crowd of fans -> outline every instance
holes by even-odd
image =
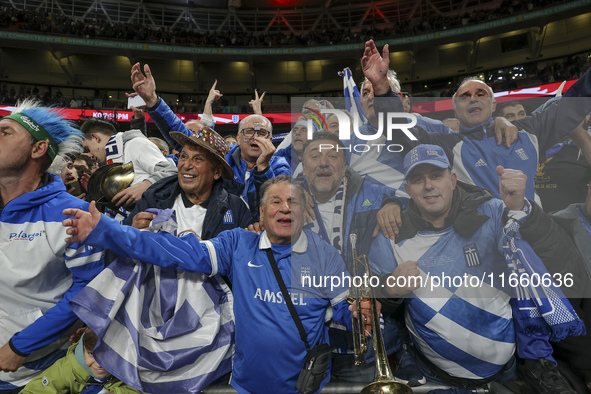
[[[550,61],[544,60],[523,65],[523,75],[518,76],[511,66],[498,71],[485,73],[485,80],[489,83],[498,91],[503,91],[534,86],[559,81],[576,79],[580,77],[582,70],[586,70],[591,64],[591,56],[587,52],[576,55],[568,56]],[[68,97],[62,93],[59,87],[52,87],[10,83],[2,82],[0,86],[0,105],[14,105],[17,101],[32,98],[47,106],[55,106],[63,108],[98,109],[127,109],[127,101],[105,96],[81,97]],[[176,113],[194,113],[202,111],[205,97],[194,95],[190,97],[179,95],[179,100],[168,103]],[[252,113],[251,108],[244,103],[239,105],[231,105],[229,98],[225,96],[213,103],[214,113]],[[412,92],[414,96],[431,97],[451,97],[456,90],[452,89],[432,90],[425,89],[419,92]],[[283,112],[285,105],[277,111],[274,109],[269,112]],[[330,94],[338,97],[341,93]],[[501,75],[501,79],[498,79],[497,75]]]
[[[131,66],[131,90],[146,103],[135,111],[129,129],[118,130],[115,123],[90,117],[77,126],[31,99],[0,120],[0,188],[2,265],[0,322],[9,321],[0,332],[0,391],[6,394],[63,392],[195,393],[212,384],[231,384],[239,393],[314,393],[330,382],[364,385],[375,380],[376,362],[352,347],[354,333],[373,335],[375,357],[396,359],[395,379],[410,386],[444,385],[431,393],[466,394],[498,384],[513,392],[576,394],[591,388],[591,335],[587,329],[591,321],[591,134],[591,71],[586,70],[571,88],[527,117],[520,102],[496,107],[493,89],[475,76],[461,82],[454,96],[454,118],[440,121],[413,113],[410,97],[403,92],[386,56],[370,40],[364,45],[360,108],[366,120],[360,125],[339,99],[307,100],[297,112],[298,119],[288,137],[277,147],[272,145],[273,122],[261,113],[266,92],[248,102],[254,113],[242,119],[227,139],[214,130],[213,104],[224,97],[214,82],[205,101],[203,118],[184,123],[156,92],[157,81],[148,64]],[[391,124],[398,133],[382,133],[382,115],[393,112],[414,121]],[[162,138],[147,138],[145,110],[154,121]],[[364,299],[350,307],[346,298],[357,290]],[[383,318],[383,334],[377,304],[369,305],[367,298],[378,298]],[[367,266],[359,267],[357,255],[367,257]],[[421,282],[423,277],[440,278],[440,282]],[[353,274],[366,284],[359,290]],[[29,94],[44,95],[34,86]],[[75,332],[80,321],[89,326]]]
[[[474,25],[483,22],[566,2],[568,0],[547,0],[534,2],[527,0],[505,0],[494,10],[476,10],[469,13],[461,14],[454,12],[439,14],[429,10],[419,16],[401,18],[394,23],[386,24],[377,18],[370,26],[359,29],[335,28],[315,30],[294,34],[290,31],[272,32],[256,32],[229,30],[202,31],[191,27],[175,27],[151,26],[141,23],[114,23],[102,18],[90,18],[82,19],[56,14],[48,14],[43,11],[22,10],[6,7],[2,8],[0,14],[0,29],[80,37],[90,39],[103,39],[181,45],[224,47],[253,47],[302,46],[330,45],[352,43],[361,43],[371,39],[378,39],[411,36],[434,31],[438,31]]]

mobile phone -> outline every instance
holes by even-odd
[[[66,190],[67,191],[71,193],[72,195],[77,196],[83,193],[81,184],[80,184],[79,180],[78,180],[68,183],[65,184]],[[70,192],[70,190],[73,186],[74,188],[74,190]]]
[[[131,97],[128,98],[127,108],[129,109],[132,106],[138,108],[142,106],[146,106],[146,104],[144,100],[138,94],[137,96]]]

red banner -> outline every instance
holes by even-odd
[[[522,99],[547,96],[555,96],[563,82],[557,82],[539,86],[495,93],[496,103],[502,103]],[[78,109],[68,109],[66,108],[62,110],[66,119],[77,120],[94,117],[119,122],[130,122],[134,112],[122,110]],[[413,112],[422,113],[449,111],[453,110],[452,99],[444,99],[426,103],[413,103]],[[264,115],[274,124],[279,124],[286,123],[291,124],[296,122],[299,114],[283,113],[265,113]],[[213,114],[216,124],[237,124],[249,114]],[[198,120],[203,114],[176,114],[184,122],[194,119]],[[0,105],[0,116],[5,116],[11,113],[17,107],[11,106]],[[566,82],[562,90],[563,93],[574,84],[577,80],[571,80]],[[146,112],[146,121],[153,122]]]

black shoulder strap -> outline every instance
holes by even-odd
[[[291,315],[298,329],[301,340],[305,343],[306,350],[310,350],[310,346],[307,340],[307,335],[300,319],[291,300],[291,298],[288,292],[284,282],[280,274],[279,269],[273,254],[271,248],[266,249],[267,256],[272,268],[277,281],[281,290],[283,297]]]

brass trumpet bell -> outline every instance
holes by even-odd
[[[360,394],[412,394],[413,390],[407,385],[397,381],[393,380],[380,380],[373,382],[363,388],[360,392]]]
[[[117,163],[109,164],[100,168],[94,172],[89,181],[88,186],[88,197],[91,201],[95,200],[98,204],[103,205],[115,210],[118,209],[111,201],[115,195],[129,186],[133,182],[134,176],[134,165],[130,162],[125,164]]]
[[[361,317],[360,304],[361,299],[370,300],[371,316],[371,322],[373,337],[373,345],[375,354],[376,370],[378,379],[364,387],[359,394],[412,394],[413,390],[408,385],[394,380],[394,376],[390,368],[379,321],[381,316],[378,310],[374,292],[370,286],[368,287],[356,288],[354,285],[350,292],[352,300],[356,305],[357,313],[353,314],[352,318],[356,365],[360,364],[361,357],[367,349],[367,341],[365,335]],[[356,248],[357,235],[353,233],[348,237],[352,247],[353,269],[352,275],[357,276],[361,275],[361,270],[371,277],[372,273],[369,261],[366,255],[358,256]]]

